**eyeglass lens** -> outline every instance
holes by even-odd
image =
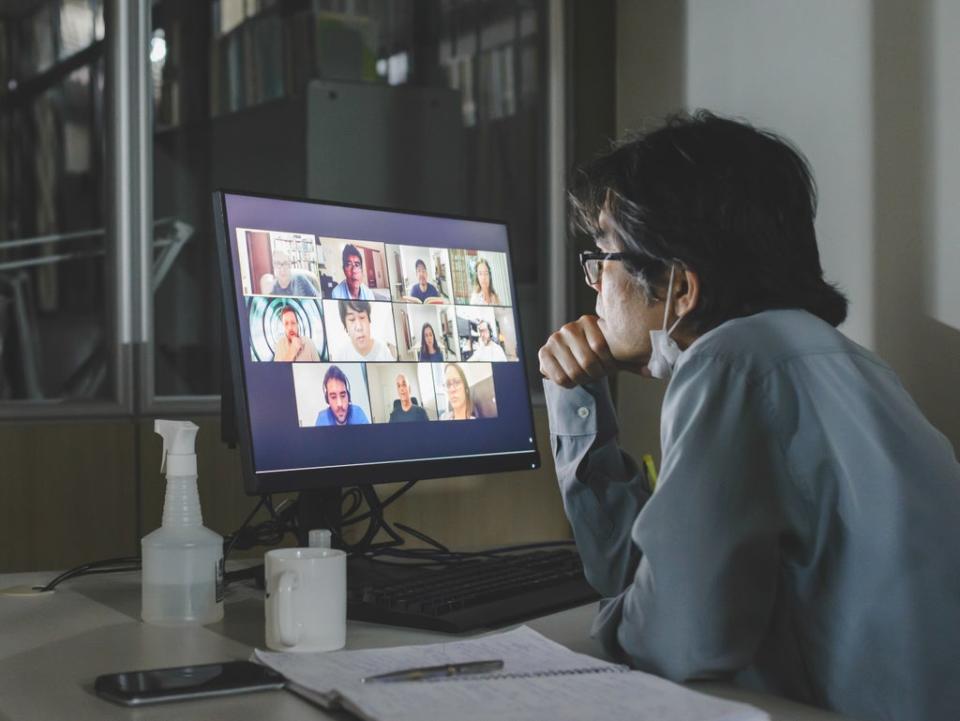
[[[599,282],[602,271],[603,264],[603,260],[599,259],[587,259],[584,264],[584,268],[587,282],[591,285],[595,285]]]

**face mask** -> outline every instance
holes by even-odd
[[[669,309],[669,302],[672,297],[672,288],[675,266],[672,266],[668,286],[667,300],[665,304],[663,329],[650,331],[651,343],[651,356],[647,366],[653,378],[666,379],[670,377],[681,352],[679,346],[670,336],[683,317],[679,317],[668,330],[666,326]]]

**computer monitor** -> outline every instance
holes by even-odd
[[[213,199],[220,261],[231,385],[246,491],[253,495],[537,468],[540,463],[534,429],[507,228],[500,222],[218,190]]]

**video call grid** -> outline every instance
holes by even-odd
[[[392,359],[368,360],[340,359],[341,353],[333,351],[330,342],[330,325],[332,320],[328,317],[333,307],[339,309],[338,305],[349,301],[334,296],[337,287],[342,287],[345,281],[340,281],[334,289],[321,289],[321,293],[311,295],[295,293],[265,293],[245,292],[248,287],[252,288],[252,278],[253,270],[247,254],[243,252],[247,233],[259,233],[268,236],[271,261],[275,261],[277,250],[272,243],[275,237],[285,241],[299,243],[308,250],[313,249],[313,262],[320,267],[315,250],[325,241],[335,243],[342,248],[350,244],[362,253],[364,249],[379,250],[386,256],[389,249],[393,249],[400,256],[406,251],[411,255],[428,257],[432,262],[438,253],[446,258],[446,270],[448,278],[453,275],[450,259],[450,251],[462,251],[466,258],[471,251],[485,261],[488,276],[492,275],[492,263],[497,263],[502,271],[502,279],[508,278],[507,253],[495,251],[481,251],[470,248],[441,248],[425,246],[417,246],[395,245],[386,243],[339,238],[328,238],[305,234],[283,233],[272,231],[256,231],[244,228],[237,228],[237,242],[241,249],[240,261],[243,266],[245,260],[249,274],[243,279],[244,289],[243,296],[251,312],[253,307],[248,300],[252,298],[262,298],[274,300],[283,299],[302,302],[315,302],[320,311],[319,315],[323,337],[323,347],[319,358],[307,360],[290,359],[300,364],[322,364],[327,366],[336,365],[346,369],[352,366],[360,366],[360,374],[363,379],[368,407],[372,406],[367,365],[382,366],[396,366],[399,370],[411,366],[438,366],[442,369],[451,364],[470,363],[473,369],[480,370],[477,366],[485,366],[489,369],[478,383],[466,385],[471,388],[489,378],[491,386],[490,390],[493,412],[485,416],[470,416],[474,418],[496,418],[495,401],[495,390],[493,386],[493,371],[491,363],[511,362],[519,362],[515,349],[517,341],[515,327],[513,323],[513,303],[498,303],[478,304],[477,293],[468,287],[466,293],[457,292],[457,288],[451,287],[444,294],[437,290],[437,296],[446,302],[417,302],[407,299],[410,294],[404,295],[398,301],[394,295],[394,287],[398,285],[405,290],[406,286],[402,278],[393,276],[400,270],[395,266],[391,269],[391,264],[387,261],[385,268],[387,291],[390,295],[390,300],[374,297],[367,301],[371,310],[367,317],[371,322],[375,307],[382,305],[390,307],[392,319],[391,330],[388,334],[394,342],[392,352],[396,354]],[[401,359],[396,331],[405,309],[425,308],[436,309],[438,313],[447,309],[454,309],[453,323],[457,348],[456,357],[450,358],[444,353],[444,360],[439,364],[434,361],[415,359]],[[509,311],[511,330],[513,334],[512,343],[514,348],[513,357],[491,358],[480,361],[464,360],[460,358],[460,344],[463,338],[459,331],[456,314],[457,309],[475,308],[483,310],[494,309],[494,325],[499,329],[501,321],[498,322],[496,310]],[[438,420],[444,420],[445,411],[441,413],[437,399],[447,395],[439,391],[436,385],[441,372],[434,370],[428,375],[433,382],[432,403]],[[441,284],[437,275],[430,279],[428,273],[428,290],[436,290]],[[359,269],[366,274],[363,257],[350,255],[351,264],[356,265],[354,258],[360,258]],[[477,284],[475,269],[478,261],[475,261],[468,278]],[[334,266],[336,258],[324,259],[323,268]],[[372,424],[391,422],[388,420],[374,420],[372,412],[367,422]],[[347,264],[342,262],[340,274],[345,276]],[[509,281],[507,280],[500,285],[509,292]],[[419,258],[415,263],[415,269],[419,271],[421,264]],[[288,253],[296,256],[302,265],[303,255]],[[458,297],[469,297],[468,302],[458,301]],[[271,262],[271,271],[276,270],[276,262]],[[456,280],[451,277],[448,285],[453,286]],[[498,302],[501,295],[494,290]],[[411,286],[411,290],[415,289],[419,283]],[[263,320],[269,324],[269,316]],[[494,342],[502,350],[502,344]],[[292,270],[294,261],[289,261]],[[255,362],[263,359],[254,357]],[[496,340],[501,340],[498,332]],[[428,417],[425,421],[434,421]],[[426,260],[422,265],[426,268]],[[378,286],[376,290],[384,290]],[[283,304],[278,312],[282,312]],[[418,382],[422,386],[422,378]],[[463,275],[459,280],[462,284]],[[439,343],[434,349],[440,348]],[[453,412],[448,406],[448,412]],[[288,288],[292,284],[288,281]],[[444,345],[448,351],[449,346]],[[356,306],[350,310],[356,310]],[[472,333],[470,337],[472,344]]]

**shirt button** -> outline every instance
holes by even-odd
[[[580,407],[577,412],[580,418],[584,419],[588,417],[590,413],[590,409],[586,407]]]

